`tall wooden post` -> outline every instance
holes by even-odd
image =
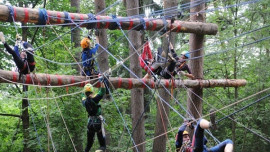
[[[29,105],[27,98],[27,95],[25,100],[24,98],[22,101],[22,118],[21,116],[22,120],[23,130],[24,141],[23,146],[24,144],[23,152],[31,152],[31,149],[27,146],[29,146],[28,143],[30,139],[29,130],[30,123],[29,120],[29,113],[28,109]],[[27,36],[28,28],[22,28],[22,39],[23,41],[27,41]],[[23,92],[26,96],[28,91],[28,87],[27,85],[23,85]],[[21,2],[18,4],[21,6],[24,4]],[[22,26],[26,25],[24,24],[26,23],[22,23]],[[26,5],[25,7],[27,7]]]
[[[101,72],[107,71],[109,68],[108,53],[105,51],[100,47],[99,46],[98,53],[102,53],[96,58],[98,59],[99,67]],[[99,37],[98,35],[100,45],[101,45],[106,48],[107,48],[108,44],[107,32],[106,29],[99,29]],[[105,1],[106,0],[95,0],[95,6],[96,14],[98,13],[100,14],[97,15],[105,15],[105,12],[100,13],[102,11],[106,8]]]
[[[199,87],[197,88],[193,88],[188,91],[188,98],[187,105],[188,111],[193,117],[198,118],[199,118],[202,113],[202,100],[199,98],[202,98],[203,94],[203,89]],[[203,55],[203,49],[202,49],[204,41],[204,35],[194,34],[190,34],[189,44],[190,48],[190,52],[191,51],[199,49],[201,50],[191,53],[191,58],[194,57]],[[199,59],[190,60],[189,63],[192,72],[196,79],[203,79],[203,58],[197,58]],[[191,6],[190,12],[192,13],[194,12],[198,12],[205,9],[205,3],[203,3],[195,7],[192,6],[193,4],[196,0],[191,0]],[[191,21],[205,22],[205,15],[201,13],[198,13],[198,14],[190,16]]]
[[[131,90],[131,112],[133,131],[133,138],[136,145],[145,141],[145,139],[144,117],[140,120],[139,120],[144,108],[143,95],[143,89],[141,88],[136,88]],[[138,15],[139,13],[139,4],[138,0],[126,0],[127,15],[129,16]],[[136,54],[130,58],[130,68],[137,76],[142,77],[142,72],[141,68],[139,64],[139,56]],[[141,44],[141,38],[140,40],[141,35],[140,32],[136,31],[131,31],[128,35],[128,37],[135,48],[136,49],[140,48]],[[135,51],[131,44],[129,46],[129,54],[133,54]],[[145,146],[144,144],[137,147],[139,151],[145,151]],[[134,77],[131,73],[130,76],[131,78],[135,78]],[[136,129],[134,131],[134,127],[137,125]],[[136,151],[136,148],[132,150]],[[133,8],[138,8],[136,9]]]
[[[157,108],[156,121],[155,132],[155,136],[160,136],[158,135],[163,134],[167,131],[169,119],[168,120],[170,109],[167,105],[163,103],[164,101],[160,100],[162,99],[157,99]],[[168,137],[167,133],[166,135],[160,137],[154,140],[153,147],[153,152],[167,151],[166,150],[166,142],[168,138]],[[170,93],[169,93],[163,88],[162,88],[158,90],[160,97],[166,101],[168,104],[170,100]],[[164,0],[164,9],[169,8],[175,6],[177,6],[177,1],[175,0]],[[164,35],[162,42],[162,50],[166,52],[166,54],[169,50],[169,44],[168,40]],[[169,39],[172,44],[174,44],[175,34],[176,33],[169,33],[167,34],[171,37]],[[164,15],[166,16],[170,16],[174,15],[175,12],[171,12],[167,14]],[[164,105],[164,109],[163,107]]]

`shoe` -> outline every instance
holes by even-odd
[[[215,110],[213,109],[211,109],[210,112],[210,117],[211,127],[213,130],[217,129],[217,127],[215,121],[215,116],[216,118],[215,114]]]
[[[163,51],[162,50],[161,56],[164,58],[166,58],[166,53]]]
[[[98,152],[105,152],[106,148],[107,147],[99,147],[99,149],[95,151]]]
[[[151,68],[155,70],[162,66],[164,63],[162,63],[154,62],[151,66]]]
[[[171,53],[168,53],[169,61],[177,62],[176,61],[176,60],[172,55]]]
[[[171,53],[168,53],[169,62],[170,61],[176,62],[176,60]],[[161,55],[163,58],[166,58],[166,53],[163,51]]]

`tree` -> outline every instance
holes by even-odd
[[[168,126],[170,110],[168,105],[162,102],[168,102],[166,103],[170,104],[170,93],[169,93],[163,88],[158,90],[159,94],[162,99],[157,99],[157,106],[156,121],[155,132],[155,136],[158,136],[162,134],[166,133],[166,134],[160,137],[155,139],[153,145],[153,151],[155,152],[162,151],[166,151],[166,142],[168,138],[167,130]],[[164,0],[164,9],[169,8],[175,6],[177,6],[177,1],[175,0]],[[166,37],[164,36],[162,40],[162,50],[166,52],[167,53],[169,53],[169,43]],[[170,32],[169,35],[169,39],[172,44],[174,46],[175,34]],[[172,17],[174,16],[176,12],[172,11],[174,12],[166,13],[163,15]],[[161,100],[164,99],[164,101]]]
[[[144,106],[143,93],[143,89],[139,88],[141,89],[132,89],[131,92],[131,112],[133,131],[133,137],[135,144],[137,144],[142,143],[145,139],[144,116],[141,120],[140,117],[143,112]],[[128,36],[129,40],[130,38],[131,44],[129,44],[129,54],[131,55],[140,48],[141,44],[141,36],[139,32],[137,31],[133,31],[129,32]],[[141,78],[142,76],[142,72],[141,68],[139,64],[139,56],[135,53],[130,59],[130,68],[132,72],[136,75]],[[139,8],[138,10],[139,5],[139,1],[137,0],[126,0],[127,16],[138,15],[139,13]],[[144,144],[137,147],[139,151],[145,151],[145,146]],[[130,77],[132,78],[136,77],[130,73]],[[136,151],[136,149],[133,150]]]

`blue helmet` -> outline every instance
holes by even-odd
[[[188,51],[184,51],[180,54],[183,55],[187,58],[190,58],[190,53]]]

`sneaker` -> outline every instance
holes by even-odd
[[[99,149],[95,151],[98,152],[105,152],[106,148],[104,147],[99,147]]]
[[[155,62],[150,66],[155,70],[162,66],[164,63],[161,63]]]
[[[168,53],[169,62],[170,61],[172,61],[176,62],[176,60],[171,53]],[[166,58],[166,53],[163,51],[161,55],[163,58]]]
[[[213,109],[211,109],[210,112],[210,117],[211,127],[213,130],[217,129],[217,127],[215,121],[215,116],[216,118],[215,114],[215,110]]]
[[[172,55],[171,53],[168,53],[169,61],[177,62],[176,61],[176,60]]]
[[[161,56],[164,58],[166,58],[166,53],[163,51],[162,50]]]

